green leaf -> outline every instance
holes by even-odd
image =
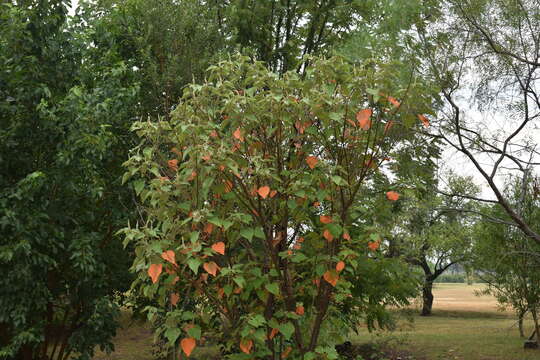
[[[196,339],[200,339],[201,335],[201,328],[197,325],[195,325],[187,331],[188,335]]]
[[[250,241],[250,243],[254,235],[254,229],[250,228],[245,228],[240,231],[240,235],[244,237]]]
[[[279,330],[287,340],[290,339],[290,338],[294,332],[294,327],[292,323],[288,322],[286,323],[280,324],[278,328]]]
[[[266,322],[265,318],[260,314],[258,314],[248,320],[248,323],[254,327],[259,327],[265,324]]]
[[[201,264],[201,262],[199,259],[195,258],[191,258],[187,260],[187,261],[189,268],[196,274],[198,273],[198,269]]]
[[[177,340],[181,333],[181,329],[179,327],[176,327],[172,328],[168,328],[165,332],[164,334],[167,339],[168,339],[170,343],[174,343]]]
[[[266,290],[267,290],[271,293],[275,295],[279,295],[279,285],[276,283],[270,283],[265,285]]]
[[[137,195],[140,195],[141,192],[144,187],[145,183],[144,180],[140,179],[135,181],[134,180],[133,185],[134,189]]]

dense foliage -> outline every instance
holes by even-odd
[[[361,201],[372,175],[384,167],[386,155],[400,139],[400,128],[420,123],[416,115],[426,110],[421,100],[421,89],[411,87],[401,92],[391,86],[392,68],[381,65],[380,70],[350,66],[338,57],[312,65],[303,78],[291,71],[280,78],[257,63],[252,64],[243,59],[212,66],[206,83],[191,86],[169,121],[136,123],[135,128],[144,141],[126,164],[145,209],[145,221],[125,230],[127,241],[135,243],[137,258],[133,268],[140,274],[134,286],[148,297],[157,299],[159,306],[147,308],[150,317],[165,312],[166,320],[161,329],[173,345],[179,341],[187,355],[203,337],[217,338],[224,353],[234,354],[230,358],[275,358],[290,354],[294,358],[337,357],[333,345],[364,316],[372,327],[376,321],[384,321],[384,305],[406,303],[411,290],[397,260],[378,256],[382,239],[370,209]],[[378,195],[379,202],[398,201],[399,193],[389,191]],[[400,103],[389,94],[417,99],[414,103]]]
[[[128,214],[129,191],[121,186],[121,154],[125,153],[130,144],[120,139],[129,135],[125,109],[134,106],[136,89],[130,81],[126,82],[126,68],[119,65],[102,68],[82,61],[86,54],[81,24],[73,24],[72,31],[67,31],[65,1],[37,1],[15,6],[5,2],[0,5],[0,121],[2,125],[0,132],[0,268],[3,274],[0,284],[0,357],[23,359],[51,358],[66,359],[74,353],[88,359],[96,344],[111,350],[110,338],[115,332],[115,315],[118,310],[113,301],[114,295],[128,289],[131,277],[128,272],[129,259],[113,233],[125,222]]]

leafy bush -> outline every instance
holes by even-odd
[[[216,339],[223,353],[230,359],[291,358],[336,358],[335,345],[365,317],[370,327],[387,323],[388,317],[383,306],[404,304],[413,293],[413,280],[398,260],[380,256],[385,245],[371,210],[363,201],[375,173],[382,167],[387,155],[403,135],[405,127],[418,123],[416,114],[426,109],[405,103],[385,94],[414,98],[421,104],[421,90],[412,85],[407,89],[399,90],[392,87],[393,68],[379,64],[352,66],[339,58],[315,61],[304,76],[292,71],[280,77],[243,57],[211,67],[206,84],[189,86],[169,121],[139,122],[133,126],[142,140],[126,163],[126,180],[133,177],[133,185],[143,205],[145,220],[124,230],[127,243],[134,244],[137,256],[133,268],[139,275],[133,286],[135,291],[159,303],[146,308],[150,320],[159,319],[158,334],[164,335],[172,346],[179,345],[186,354],[209,338]],[[375,195],[379,211],[389,213],[400,195],[394,190]]]

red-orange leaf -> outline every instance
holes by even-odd
[[[233,134],[234,138],[235,138],[241,142],[245,141],[244,140],[244,138],[241,132],[240,128],[237,128],[234,132]]]
[[[283,352],[281,356],[281,359],[283,359],[287,358],[291,351],[292,351],[292,347],[290,346],[288,346]]]
[[[318,158],[315,156],[308,156],[306,159],[306,161],[308,165],[313,170],[318,162]]]
[[[180,344],[183,351],[186,355],[188,357],[189,357],[196,346],[196,340],[193,338],[186,338],[182,339]]]
[[[225,246],[224,242],[218,242],[214,244],[211,247],[214,251],[222,255],[225,255]]]
[[[272,190],[270,193],[270,197],[272,198],[276,196],[275,195],[277,194],[277,191],[276,190]]]
[[[400,102],[398,101],[394,98],[390,96],[387,97],[387,98],[390,103],[396,107],[399,107],[400,106]]]
[[[213,231],[213,227],[214,227],[212,223],[207,223],[204,228],[203,232],[207,234],[211,234]]]
[[[163,265],[161,264],[151,264],[148,270],[148,274],[151,278],[153,283],[156,283],[162,271],[163,267]]]
[[[372,114],[372,110],[370,109],[364,109],[359,111],[358,111],[356,115],[356,118],[360,127],[364,130],[369,130],[371,126],[371,122],[370,118]]]
[[[253,343],[254,342],[250,339],[242,339],[240,342],[240,348],[242,351],[243,352],[247,354],[250,354],[252,349]]]
[[[320,218],[321,223],[326,224],[328,224],[332,222],[332,217],[327,215],[321,215]]]
[[[351,239],[350,235],[348,234],[350,233],[345,232],[343,235],[343,239],[350,241]]]
[[[162,258],[167,261],[175,265],[177,265],[175,259],[175,255],[174,251],[170,250],[166,251],[164,251],[161,255]]]
[[[171,293],[170,296],[170,302],[172,306],[176,306],[177,302],[178,304],[179,298],[179,294],[177,293]]]
[[[392,127],[393,125],[393,120],[388,121],[385,125],[384,130],[385,135]]]
[[[260,196],[264,199],[269,195],[270,191],[270,187],[268,186],[261,186],[257,191]]]
[[[178,170],[178,160],[176,159],[172,159],[168,161],[168,165],[171,170],[176,171]]]
[[[323,233],[323,237],[329,242],[333,241],[333,239],[334,239],[332,234],[331,233],[328,229],[325,229]]]
[[[278,329],[274,328],[273,328],[268,336],[268,339],[271,339],[269,340],[273,339],[278,332]]]
[[[343,261],[339,261],[336,265],[336,270],[337,272],[341,272],[345,267],[345,263]]]
[[[386,194],[387,199],[391,201],[395,201],[399,199],[400,196],[399,193],[398,193],[394,191],[388,191]]]
[[[370,241],[368,244],[368,248],[372,251],[376,251],[379,247],[380,244],[379,241],[375,241],[375,242]]]
[[[218,269],[219,271],[219,266],[214,262],[208,262],[203,265],[204,270],[208,273],[214,276],[216,276]]]
[[[330,284],[335,287],[339,278],[339,276],[336,271],[331,270],[327,270],[323,275],[324,280],[328,282]]]
[[[423,123],[424,127],[426,127],[426,128],[430,126],[430,123],[426,116],[425,116],[422,114],[418,114],[417,116],[422,123]]]
[[[304,315],[305,310],[304,307],[305,306],[297,306],[296,309],[296,314],[300,315]]]

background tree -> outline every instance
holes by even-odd
[[[484,293],[491,294],[496,297],[499,303],[504,307],[509,306],[515,310],[518,318],[520,335],[524,337],[523,320],[527,312],[531,312],[535,328],[531,338],[539,339],[540,281],[540,259],[538,255],[540,248],[536,242],[522,233],[511,221],[502,208],[496,205],[492,205],[484,211],[491,214],[493,218],[499,218],[506,219],[507,223],[497,222],[484,222],[476,225],[476,238],[474,252],[474,267],[479,270],[479,276],[489,285]],[[505,196],[512,200],[512,205],[519,210],[520,215],[529,222],[534,223],[540,214],[537,196],[534,192],[534,186],[530,183],[523,183],[523,179],[514,179],[508,182]]]
[[[96,345],[112,350],[111,338],[115,332],[117,307],[112,298],[127,289],[131,278],[128,272],[130,257],[125,255],[121,242],[114,234],[133,211],[125,206],[131,194],[121,183],[121,160],[130,145],[124,138],[129,135],[128,108],[136,106],[136,88],[125,64],[109,63],[105,66],[88,61],[92,48],[88,46],[85,19],[66,25],[67,3],[63,1],[26,1],[18,3],[3,2],[0,6],[0,119],[2,126],[0,133],[0,268],[4,274],[0,282],[0,357],[23,359],[66,359],[76,353],[81,358],[90,358]],[[111,59],[102,53],[103,59]]]
[[[538,95],[537,81],[540,62],[540,20],[537,16],[538,2],[533,0],[491,1],[480,0],[450,1],[444,3],[444,10],[435,25],[419,29],[419,36],[424,42],[422,53],[428,64],[427,74],[440,86],[444,101],[441,105],[440,114],[442,121],[438,136],[450,147],[465,157],[493,192],[494,199],[479,199],[491,203],[499,203],[515,224],[528,236],[540,244],[540,235],[536,226],[525,221],[504,192],[501,180],[508,174],[534,173],[537,165],[536,141],[530,136],[533,132],[534,122],[540,115],[540,99]],[[466,104],[465,99],[472,100]]]
[[[403,220],[399,223],[396,237],[398,240],[401,253],[409,263],[419,266],[424,274],[424,282],[422,290],[422,306],[421,315],[426,316],[431,315],[433,302],[433,283],[447,270],[452,266],[459,263],[465,265],[470,259],[472,240],[472,218],[467,212],[473,205],[462,198],[451,198],[440,195],[434,195],[436,188],[432,185],[426,192],[416,188],[416,192],[422,198],[415,198],[409,194],[408,201],[401,209],[405,215]],[[474,194],[478,191],[469,179],[455,177],[450,179],[449,187],[463,194]]]

